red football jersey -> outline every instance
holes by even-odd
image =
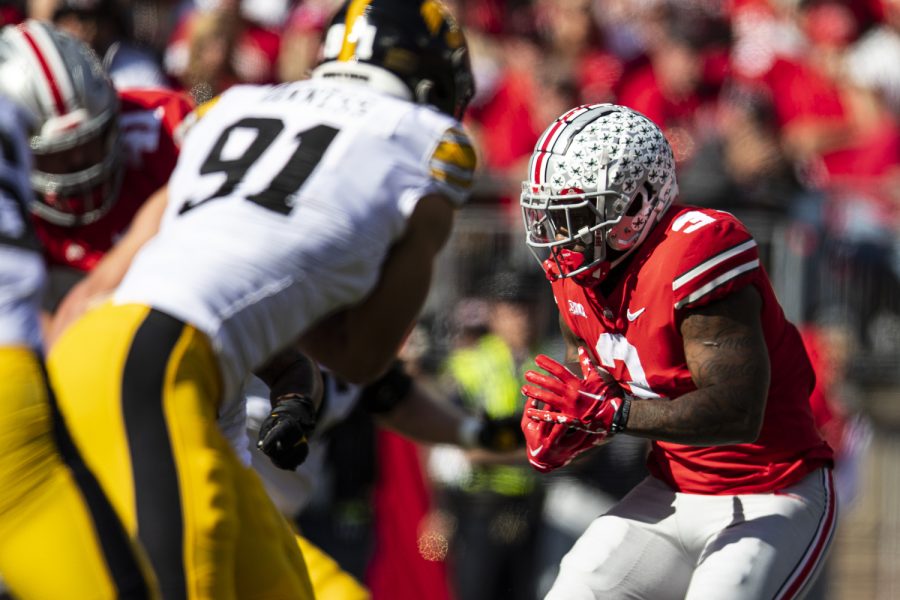
[[[684,311],[722,298],[747,285],[754,285],[763,299],[762,322],[771,365],[771,381],[762,431],[756,443],[700,447],[655,441],[647,461],[651,473],[682,493],[725,494],[769,492],[792,484],[814,469],[832,462],[832,451],[818,434],[811,412],[809,399],[815,377],[797,329],[786,319],[760,261],[756,242],[743,224],[727,212],[674,205],[634,254],[611,295],[604,298],[597,289],[582,286],[570,279],[558,279],[551,284],[558,307],[570,329],[592,349],[596,360],[611,372],[617,380],[638,397],[676,398],[696,389],[687,366],[679,326]]]
[[[35,217],[35,227],[44,249],[48,265],[68,267],[80,271],[89,271],[125,232],[139,208],[150,196],[167,182],[177,160],[181,136],[180,125],[194,107],[189,96],[168,90],[130,89],[120,91],[120,122],[125,169],[118,199],[104,216],[92,223],[83,226],[69,227],[59,226]]]

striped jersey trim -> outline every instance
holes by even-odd
[[[471,172],[458,170],[449,165],[437,163],[433,162],[430,173],[432,178],[438,181],[446,183],[467,190],[471,188],[473,178]]]
[[[714,279],[679,301],[674,304],[676,309],[680,309],[686,305],[694,302],[711,292],[718,287],[740,275],[748,271],[758,268],[760,263],[758,258],[738,266],[733,269]]]
[[[757,246],[756,240],[750,239],[711,258],[678,277],[673,282],[673,291],[677,290],[684,285],[723,262],[739,254]]]
[[[436,180],[467,190],[471,187],[475,169],[477,164],[477,156],[469,138],[465,133],[457,129],[449,129],[443,135],[432,154],[429,164],[431,176]]]
[[[806,550],[795,568],[773,598],[777,600],[797,597],[804,588],[809,585],[819,571],[832,541],[836,527],[837,502],[834,489],[833,473],[831,469],[823,469],[823,485],[825,492],[825,509],[818,526]]]

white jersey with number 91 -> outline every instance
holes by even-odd
[[[226,393],[236,391],[237,380],[291,342],[325,314],[362,300],[377,282],[381,265],[392,243],[400,237],[419,198],[437,192],[460,204],[467,198],[475,161],[472,145],[456,120],[430,108],[380,94],[360,85],[318,79],[274,86],[239,86],[228,90],[190,131],[169,185],[169,204],[159,234],[140,251],[114,297],[117,303],[135,302],[148,305],[191,324],[209,336],[225,370]]]

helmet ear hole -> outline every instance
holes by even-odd
[[[431,105],[436,107],[443,112],[450,114],[458,118],[461,116],[456,113],[455,99],[448,89],[445,81],[430,79],[421,79],[415,86],[413,93],[414,98],[417,103]]]
[[[642,210],[644,205],[647,200],[653,197],[653,191],[648,182],[644,182],[642,188],[631,202],[625,214],[628,217],[632,217],[638,214]]]
[[[636,215],[641,209],[644,203],[645,199],[644,191],[642,190],[633,198],[626,211],[624,216],[628,217],[632,217]]]

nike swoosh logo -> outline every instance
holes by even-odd
[[[537,455],[543,448],[542,444],[541,446],[539,446],[533,450],[529,449],[529,454],[533,457]]]
[[[628,321],[633,321],[639,317],[646,309],[646,307],[644,307],[632,313],[629,308],[626,310],[626,314]]]

